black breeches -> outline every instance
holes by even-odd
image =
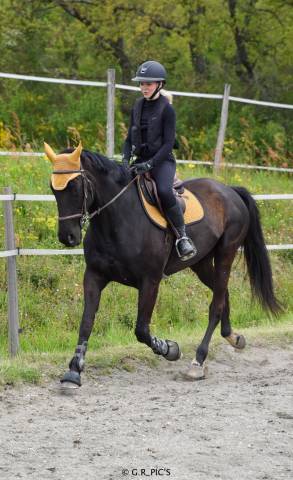
[[[151,171],[151,176],[155,181],[159,198],[161,202],[163,210],[167,210],[176,204],[176,198],[173,192],[173,185],[176,169],[176,163],[172,161],[165,161],[160,164],[154,167]]]

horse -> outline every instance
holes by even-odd
[[[228,283],[232,265],[239,248],[243,249],[252,292],[266,310],[277,316],[283,308],[275,296],[270,262],[264,239],[258,208],[252,196],[245,188],[228,186],[213,179],[199,178],[184,181],[184,187],[196,195],[204,209],[204,217],[200,222],[187,226],[187,232],[197,248],[197,255],[185,262],[179,259],[175,246],[174,235],[170,229],[163,230],[154,225],[146,215],[139,197],[135,179],[129,169],[103,155],[82,149],[81,144],[75,149],[67,149],[57,155],[45,142],[45,153],[52,163],[51,188],[56,199],[58,211],[58,238],[66,247],[75,247],[81,243],[83,223],[88,219],[88,225],[83,242],[86,267],[84,274],[84,308],[80,325],[77,347],[66,372],[61,379],[61,383],[75,387],[81,386],[81,374],[84,368],[86,351],[103,289],[112,281],[137,289],[139,293],[135,334],[138,341],[147,345],[155,354],[163,356],[167,361],[175,361],[182,357],[178,342],[153,336],[150,331],[151,319],[161,279],[189,267],[212,292],[207,329],[186,374],[186,378],[193,380],[204,378],[206,374],[206,361],[210,341],[216,327],[220,322],[222,335],[235,349],[244,349],[246,341],[243,335],[231,329]]]

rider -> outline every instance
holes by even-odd
[[[176,162],[172,152],[175,140],[176,119],[174,110],[167,97],[161,94],[161,90],[166,81],[166,70],[158,61],[148,61],[140,65],[132,81],[139,82],[140,87],[143,97],[136,100],[131,115],[131,120],[127,137],[124,143],[122,161],[127,167],[134,154],[136,158],[132,168],[136,174],[142,174],[149,171],[156,184],[158,194],[163,209],[167,218],[177,233],[176,247],[180,259],[184,261],[196,255],[197,251],[191,239],[186,236],[183,214],[180,206],[177,202],[173,190],[173,184],[176,168]]]

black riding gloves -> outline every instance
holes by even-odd
[[[145,173],[149,171],[153,168],[153,165],[151,161],[150,160],[145,162],[136,164],[131,167],[132,172],[136,175],[139,175]]]
[[[122,165],[125,167],[129,167],[129,163],[130,159],[129,157],[123,154],[122,157]]]

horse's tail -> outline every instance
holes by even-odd
[[[249,192],[244,187],[232,187],[242,199],[246,206],[249,212],[250,220],[248,231],[243,243],[244,249],[244,254],[247,265],[252,294],[257,297],[264,308],[270,311],[275,315],[279,314],[283,310],[281,305],[275,296],[274,291],[271,266],[269,256],[266,247],[262,230],[259,211],[255,201]]]

